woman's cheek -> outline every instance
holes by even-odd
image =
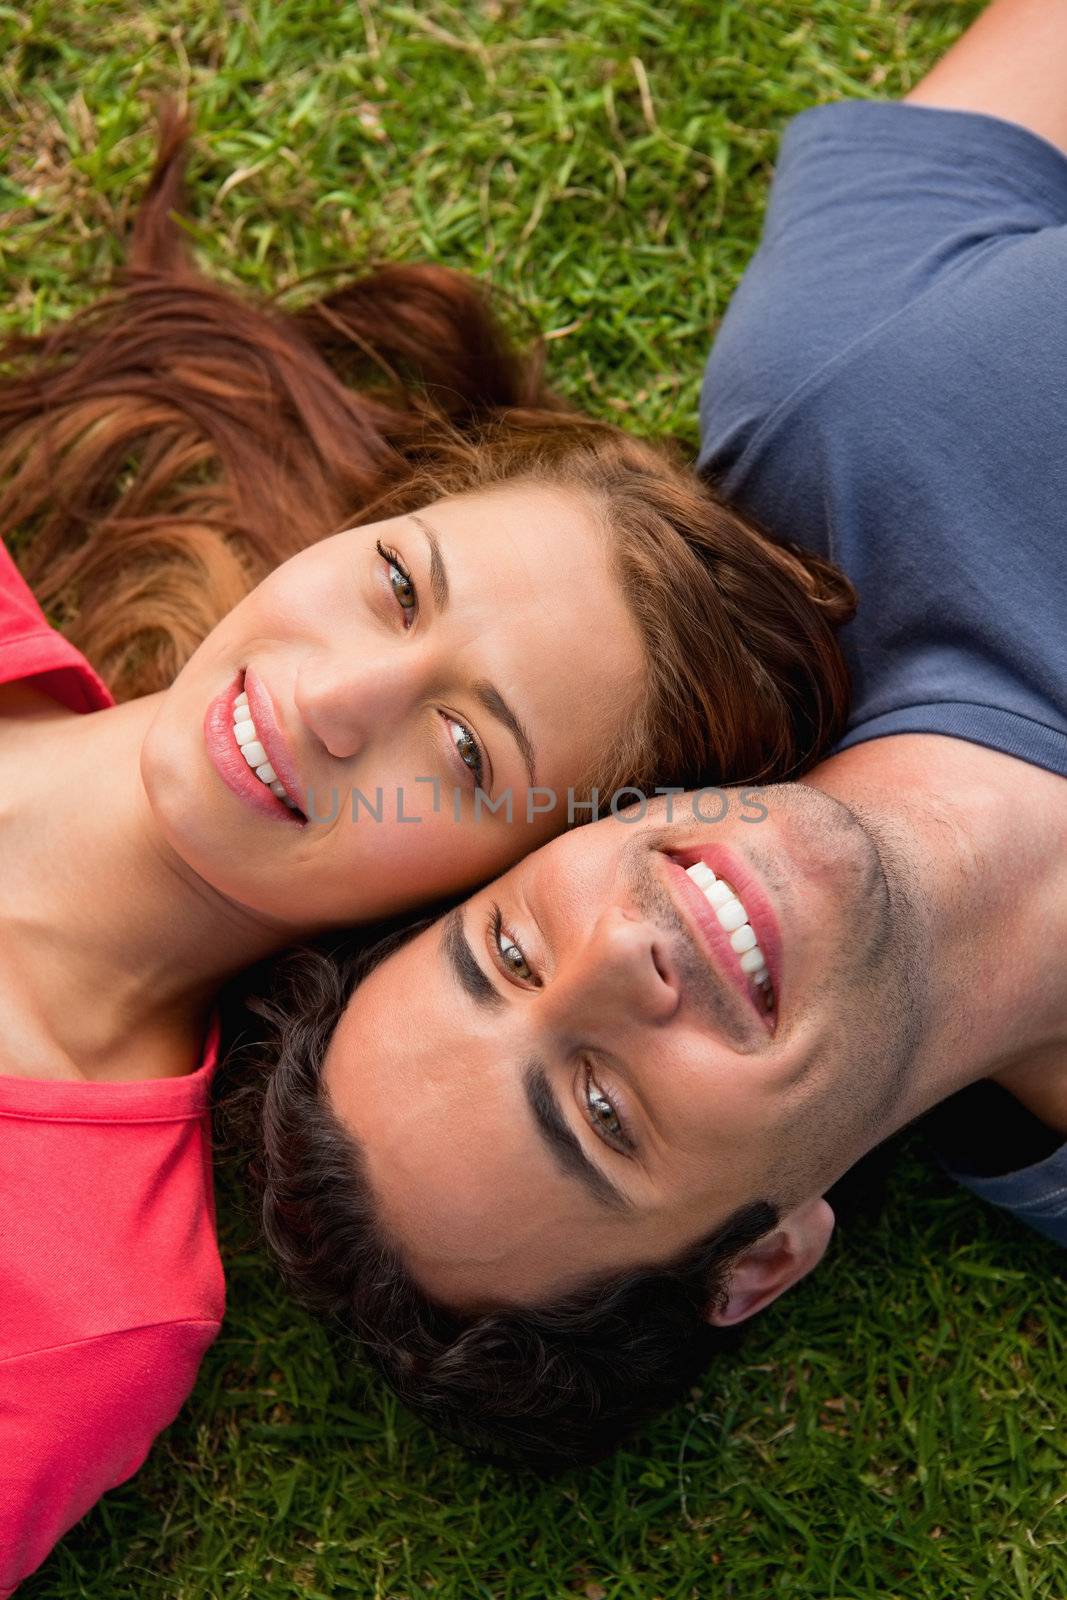
[[[337,903],[337,916],[367,919],[416,908],[475,886],[507,865],[507,829],[466,815],[456,822],[442,795],[441,807],[435,814],[428,791],[424,801],[412,804],[405,792],[403,809],[384,796],[380,821],[361,804],[338,817],[333,829],[338,848],[328,869],[348,890]]]
[[[351,556],[346,560],[333,539],[327,539],[302,551],[266,577],[242,604],[245,614],[239,620],[254,636],[301,645],[317,644],[327,637],[344,631],[346,639],[361,620],[359,570]]]

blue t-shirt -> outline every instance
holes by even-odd
[[[854,684],[854,711],[842,747],[890,733],[927,732],[958,736],[1067,775],[1067,157],[1034,134],[993,117],[900,104],[856,102],[824,106],[797,117],[785,133],[761,244],[727,313],[709,359],[701,402],[702,465],[729,499],[772,531],[833,557],[859,589],[860,613],[842,636]]]
[[[925,732],[961,737],[1067,775],[1067,157],[1023,128],[988,116],[900,104],[842,103],[805,112],[786,130],[760,245],[724,320],[708,362],[701,404],[702,466],[729,499],[773,532],[831,556],[860,592],[859,616],[841,635],[854,682],[854,710],[841,748],[890,733]],[[1016,1171],[983,1177],[956,1170],[961,1183],[1067,1245],[1067,1144]]]

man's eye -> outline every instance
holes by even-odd
[[[634,1149],[633,1142],[612,1101],[587,1069],[585,1081],[585,1098],[590,1120],[597,1131],[612,1147],[625,1153]]]
[[[383,546],[380,541],[376,541],[377,551],[386,564],[393,593],[402,609],[406,613],[414,613],[417,607],[417,593],[413,580],[401,563],[397,554]],[[408,625],[410,618],[406,618],[404,625]]]
[[[533,973],[520,947],[515,942],[509,942],[505,939],[501,945],[501,955],[504,962],[513,975],[524,981],[532,981]]]
[[[536,974],[528,962],[520,945],[503,929],[500,907],[493,906],[493,936],[504,970],[521,983],[536,985],[539,981]]]

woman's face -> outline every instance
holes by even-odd
[[[576,784],[634,715],[644,683],[642,640],[612,574],[606,533],[593,505],[569,491],[522,483],[440,501],[421,512],[342,532],[303,551],[272,573],[209,635],[165,694],[144,742],[141,765],[148,800],[170,846],[216,891],[288,929],[303,931],[390,914],[482,882],[567,825],[567,787]]]

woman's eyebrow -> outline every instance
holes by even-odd
[[[512,707],[492,684],[481,680],[474,685],[474,693],[488,713],[509,731],[517,744],[527,772],[530,786],[537,787],[535,770],[536,760],[534,748],[528,732]]]
[[[425,538],[429,549],[430,571],[430,584],[436,609],[442,611],[447,609],[450,597],[448,576],[442,553],[440,539],[431,526],[417,514],[410,514],[410,520],[418,526]]]
[[[527,771],[530,787],[537,787],[535,750],[528,731],[514,709],[496,687],[488,682],[482,681],[474,684],[474,691],[485,710],[507,730],[515,740]],[[443,557],[440,538],[435,531],[419,514],[409,514],[411,520],[423,533],[429,549],[431,590],[437,611],[445,611],[449,603],[450,594],[448,576]]]

